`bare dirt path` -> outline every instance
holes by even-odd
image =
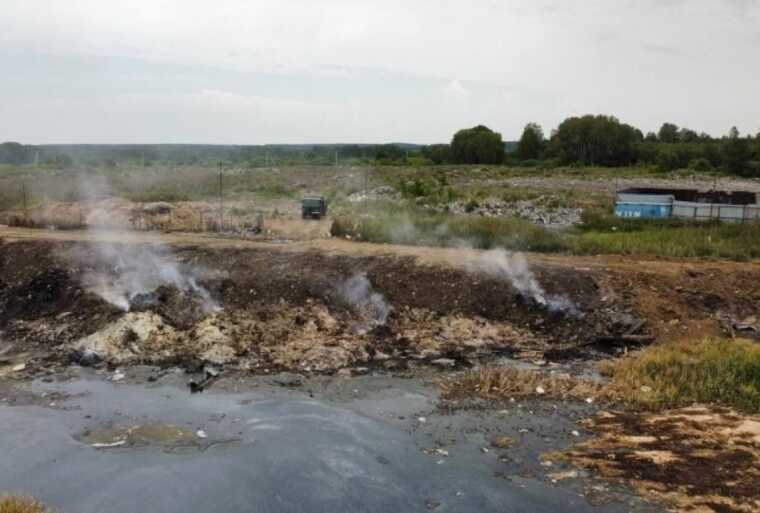
[[[262,249],[297,252],[320,251],[327,255],[364,257],[379,256],[413,257],[420,264],[462,267],[483,251],[465,248],[443,248],[357,242],[334,238],[320,238],[300,240],[277,241],[247,238],[229,237],[206,233],[184,233],[134,232],[77,230],[55,231],[0,226],[0,238],[8,240],[42,240],[79,242],[94,241],[120,243],[160,243],[175,246],[194,246],[212,249]],[[651,274],[677,274],[685,271],[719,267],[725,271],[737,271],[760,272],[760,261],[739,262],[710,259],[691,259],[685,260],[665,259],[648,256],[633,256],[599,255],[594,256],[554,255],[531,253],[527,258],[534,264],[569,268],[617,270]]]

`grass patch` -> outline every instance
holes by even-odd
[[[603,254],[648,255],[664,257],[714,257],[738,260],[746,260],[760,257],[760,223],[742,224],[713,224],[684,226],[674,223],[669,226],[648,224],[639,229],[609,233],[603,232],[584,232],[573,238],[572,252],[579,254]]]
[[[467,216],[458,216],[421,212],[410,213],[404,212],[390,213],[386,212],[364,217],[344,216],[335,220],[331,229],[332,236],[345,237],[367,242],[438,246],[469,246],[482,249],[500,247],[513,250],[544,252],[554,252],[563,251],[568,248],[565,238],[562,234],[542,228],[522,219]]]
[[[583,223],[575,229],[572,238],[572,252],[578,254],[616,254],[687,258],[692,257],[713,257],[737,260],[746,260],[760,257],[760,222],[748,223],[695,222],[691,220],[674,218],[664,219],[628,219],[616,217],[610,213],[599,210],[590,210],[582,215]]]
[[[649,347],[634,355],[608,365],[605,371],[611,375],[612,381],[609,388],[611,397],[631,406],[652,409],[672,408],[689,405],[695,402],[725,404],[749,413],[760,413],[760,345],[748,341],[707,339],[697,342],[681,342]]]
[[[0,513],[53,513],[52,511],[34,499],[30,497],[11,495],[3,495],[0,499]]]

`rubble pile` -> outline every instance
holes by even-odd
[[[352,203],[360,203],[364,201],[375,201],[381,199],[396,200],[401,198],[401,194],[392,187],[388,186],[382,186],[373,189],[355,192],[347,197],[348,201]]]
[[[570,207],[554,206],[540,198],[533,200],[521,200],[514,202],[507,202],[496,199],[489,199],[476,203],[472,202],[468,203],[457,201],[435,207],[437,211],[446,212],[454,214],[467,214],[488,217],[516,217],[525,219],[535,224],[548,226],[563,227],[580,224],[583,209]]]
[[[166,283],[150,292],[134,296],[126,311],[89,290],[82,278],[93,270],[84,265],[70,266],[63,257],[73,246],[86,251],[86,244],[27,241],[0,244],[0,352],[11,367],[24,362],[27,374],[67,365],[126,365],[140,363],[197,367],[205,362],[257,372],[285,371],[331,373],[344,369],[402,369],[425,365],[463,368],[484,363],[500,354],[539,362],[607,357],[653,341],[656,336],[690,335],[691,325],[704,336],[719,328],[715,308],[738,322],[722,323],[741,337],[757,328],[751,314],[758,281],[747,279],[746,270],[735,274],[687,271],[659,276],[586,268],[535,265],[530,268],[546,297],[567,296],[577,310],[555,310],[498,276],[453,266],[421,265],[412,257],[371,256],[361,257],[313,252],[296,252],[239,248],[180,248],[169,256],[181,270],[184,265],[228,272],[199,274],[199,288],[181,289]],[[210,310],[201,306],[208,300],[197,291],[205,291],[219,308]],[[377,305],[388,306],[379,316]],[[748,294],[735,294],[743,286]]]

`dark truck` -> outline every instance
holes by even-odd
[[[327,211],[327,202],[323,195],[305,195],[302,200],[302,218],[305,219],[310,218],[319,219],[326,215]]]

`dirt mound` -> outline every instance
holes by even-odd
[[[199,286],[222,311],[209,311],[193,290],[164,285],[132,299],[129,313],[108,303],[83,284],[92,272],[116,272],[107,266],[92,264],[85,254],[98,252],[97,243],[27,241],[0,244],[0,338],[16,352],[37,351],[64,362],[72,350],[89,347],[114,362],[172,363],[205,360],[257,370],[288,369],[330,372],[344,367],[376,365],[391,368],[446,358],[465,366],[496,353],[536,359],[589,358],[650,341],[652,334],[669,334],[669,312],[676,312],[678,322],[705,335],[720,326],[711,307],[734,314],[747,314],[760,282],[744,271],[711,278],[712,272],[688,270],[663,276],[636,269],[625,273],[597,268],[571,268],[559,265],[534,265],[530,268],[546,294],[565,296],[575,305],[573,312],[555,311],[512,286],[507,279],[446,265],[422,265],[413,257],[371,255],[361,257],[321,252],[231,247],[176,247],[160,257],[179,273],[186,269],[224,270],[198,274]],[[344,285],[358,275],[366,277],[369,297],[378,294],[389,307],[384,324],[378,325],[366,306],[347,300]],[[73,261],[67,256],[74,252],[80,257]]]

